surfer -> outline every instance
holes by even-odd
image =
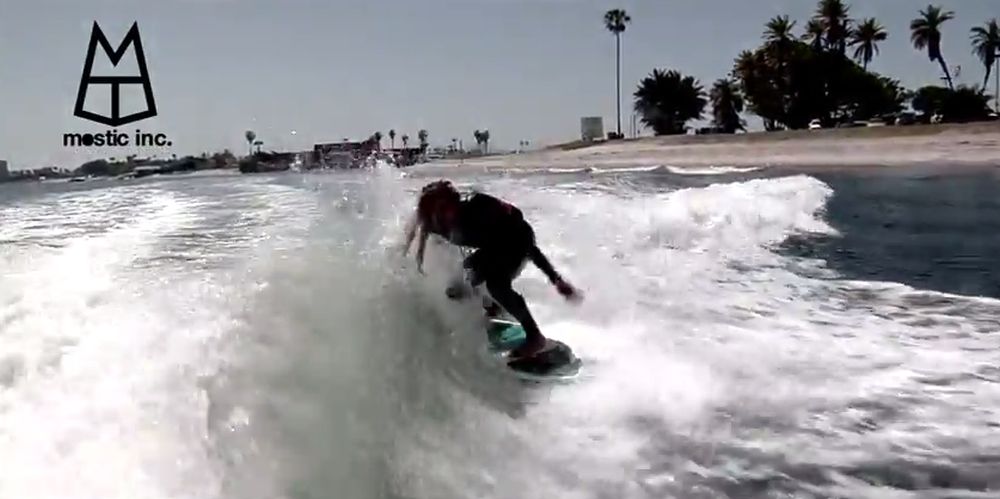
[[[512,358],[532,356],[544,350],[547,342],[533,318],[523,297],[512,288],[512,282],[520,273],[526,261],[531,260],[546,276],[562,296],[569,300],[578,300],[581,294],[560,276],[537,246],[533,229],[518,208],[493,196],[474,191],[464,198],[448,180],[441,180],[424,185],[420,196],[415,215],[407,227],[406,242],[403,252],[405,257],[419,228],[420,238],[416,255],[418,269],[421,273],[426,240],[432,232],[456,245],[476,250],[462,262],[469,275],[469,284],[473,289],[484,282],[491,297],[522,325],[526,334],[525,342],[509,354]],[[459,298],[464,294],[451,285],[446,293],[451,299]],[[487,306],[487,315],[496,315]]]

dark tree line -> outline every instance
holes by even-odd
[[[801,33],[797,33],[795,21],[786,16],[776,16],[766,23],[760,47],[738,54],[728,78],[718,79],[707,93],[700,82],[675,70],[655,69],[641,81],[633,95],[635,108],[643,123],[659,135],[687,133],[687,121],[703,118],[707,104],[713,106],[710,114],[715,131],[730,133],[746,129],[739,113],[748,111],[759,116],[767,130],[806,128],[815,119],[827,127],[858,121],[883,120],[890,123],[909,104],[925,123],[935,116],[945,122],[959,122],[985,119],[990,113],[987,87],[1000,50],[1000,30],[996,19],[971,29],[972,51],[983,64],[985,75],[982,87],[955,86],[944,55],[941,32],[955,14],[932,5],[920,10],[910,24],[910,42],[916,50],[925,51],[930,61],[940,69],[945,86],[931,86],[909,91],[896,80],[869,70],[868,65],[880,53],[879,45],[889,40],[889,33],[876,18],[857,19],[850,18],[850,6],[840,0],[820,0],[812,18],[807,21]],[[613,29],[605,22],[619,40],[625,23],[618,23]],[[628,18],[624,12],[615,10],[615,19]]]

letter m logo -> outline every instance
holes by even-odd
[[[130,123],[156,116],[157,112],[137,24],[133,24],[117,49],[114,50],[95,20],[89,44],[74,111],[75,116],[113,127]],[[117,66],[126,53],[129,47],[133,47],[138,67],[139,74],[128,76],[96,76],[92,74],[95,55],[99,44],[113,66]],[[141,85],[145,103],[144,110],[121,117],[121,85]],[[99,89],[105,85],[110,86],[110,114],[99,114],[84,109],[88,93],[96,85]]]

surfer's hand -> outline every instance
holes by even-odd
[[[560,294],[565,298],[570,301],[577,302],[581,300],[582,298],[579,291],[575,289],[572,285],[561,279],[555,282],[555,286]]]

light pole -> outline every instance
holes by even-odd
[[[994,72],[996,84],[995,93],[995,100],[994,104],[996,113],[1000,114],[1000,65],[994,64]],[[1000,47],[996,47],[995,61],[1000,60]]]

